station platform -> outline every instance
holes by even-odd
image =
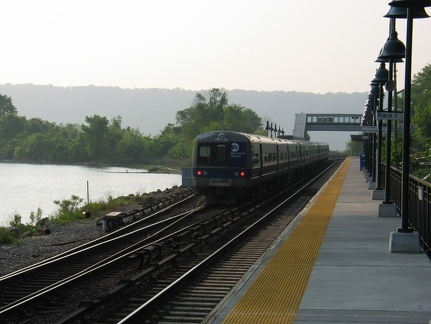
[[[377,217],[380,201],[373,200],[364,176],[359,166],[359,158],[347,158],[321,191],[316,195],[293,224],[286,229],[277,241],[235,288],[235,293],[225,299],[212,318],[211,323],[388,323],[431,323],[431,261],[425,253],[389,253],[389,234],[401,226],[401,217]]]

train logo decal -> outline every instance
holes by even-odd
[[[231,147],[230,158],[236,159],[241,158],[245,158],[245,147],[243,143],[233,142],[232,144],[231,142]],[[240,163],[243,161],[238,161],[240,162],[234,162],[236,163]],[[233,163],[232,160],[231,162]]]
[[[232,143],[231,146],[231,152],[234,153],[238,152],[238,151],[240,147],[238,143]]]

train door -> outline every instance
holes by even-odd
[[[228,168],[226,168],[228,164],[228,154],[229,144],[227,143],[215,143],[214,145],[213,164],[213,172],[214,180],[217,181],[227,181],[227,179],[230,175],[229,176]]]
[[[298,151],[298,159],[297,157],[298,163],[297,163],[298,165],[302,164],[302,145],[300,144],[299,143],[297,147]]]
[[[286,144],[287,152],[287,168],[288,170],[291,165],[290,147],[290,145],[288,144]]]
[[[223,167],[227,165],[227,144],[221,143],[217,143],[216,145],[215,143],[214,162],[214,166],[223,166]]]
[[[276,156],[277,170],[276,168],[277,172],[280,172],[280,158],[279,153],[280,155],[279,149],[279,145],[277,145],[276,148]]]

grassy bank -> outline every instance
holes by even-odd
[[[24,238],[29,237],[49,234],[49,223],[65,224],[77,221],[93,221],[114,210],[128,209],[138,207],[152,199],[152,193],[147,194],[123,196],[116,198],[109,197],[106,201],[102,199],[96,202],[92,202],[82,205],[84,199],[74,195],[72,195],[70,199],[54,201],[58,208],[55,213],[47,217],[43,217],[41,208],[35,212],[31,212],[30,217],[30,222],[26,223],[22,223],[22,216],[18,214],[14,215],[12,220],[9,223],[10,227],[0,227],[0,244],[17,245],[22,244]]]

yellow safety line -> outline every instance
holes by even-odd
[[[222,323],[293,323],[298,310],[325,233],[348,169],[351,162],[350,156],[344,162],[323,191],[300,222],[246,293],[225,319]]]

